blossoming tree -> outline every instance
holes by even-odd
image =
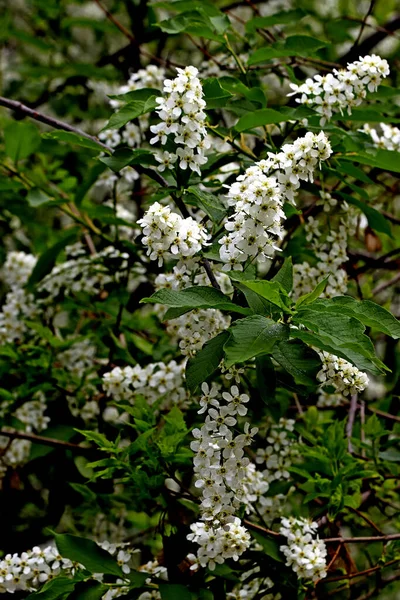
[[[0,361],[0,503],[5,517],[0,548],[0,594],[35,600],[108,600],[119,598],[167,600],[394,599],[400,594],[398,355],[399,184],[400,154],[398,60],[400,17],[391,3],[306,3],[294,0],[255,1],[113,0],[42,2],[5,2],[7,16],[2,33],[0,119],[1,256]]]

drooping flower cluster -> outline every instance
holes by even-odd
[[[195,439],[191,444],[191,449],[197,454],[194,458],[195,486],[203,492],[200,507],[202,522],[191,524],[192,534],[189,534],[188,539],[200,545],[197,555],[198,564],[214,569],[216,562],[221,564],[228,558],[237,559],[249,546],[250,537],[238,518],[233,516],[241,505],[245,492],[243,485],[243,480],[249,460],[244,454],[244,448],[251,444],[253,436],[258,432],[256,428],[250,429],[250,425],[247,421],[244,426],[244,433],[235,435],[232,430],[237,423],[237,417],[246,415],[249,396],[240,392],[236,385],[230,387],[230,392],[220,392],[215,383],[210,388],[206,382],[201,387],[203,394],[200,400],[200,414],[207,412],[205,423],[200,429],[196,428],[192,432]]]
[[[372,128],[367,124],[364,125],[362,131],[370,136],[375,147],[392,151],[400,152],[400,128],[384,123],[380,123],[379,126],[382,131],[381,136],[376,129]]]
[[[298,518],[290,517],[282,519],[281,524],[280,533],[286,537],[289,544],[280,546],[280,550],[284,553],[287,565],[292,567],[299,578],[311,580],[315,582],[327,576],[326,567],[326,561],[327,551],[324,541],[315,536],[318,528],[318,524],[303,518]]]
[[[327,226],[321,219],[316,219],[310,216],[305,224],[306,239],[310,244],[318,261],[314,267],[307,260],[300,264],[295,264],[293,268],[293,297],[296,299],[302,295],[310,292],[323,280],[329,276],[328,283],[320,297],[330,298],[347,293],[348,276],[343,266],[348,260],[347,250],[348,240],[356,233],[358,213],[356,208],[342,201],[339,208],[344,212],[339,218],[339,223],[337,227],[331,227],[326,237],[323,233]],[[328,193],[321,192],[321,198],[316,204],[323,204],[324,210],[322,217],[336,207],[337,201]]]
[[[31,432],[39,433],[43,431],[47,428],[50,421],[49,417],[45,415],[46,408],[45,396],[41,391],[37,391],[32,400],[24,403],[15,410],[11,412],[11,416],[18,420],[23,425],[22,432],[33,433]],[[25,464],[29,459],[32,443],[31,441],[23,439],[11,439],[7,436],[0,436],[0,477],[4,476],[9,466],[13,468]],[[3,417],[7,412],[7,404],[3,403],[2,409]],[[9,430],[5,426],[4,431]]]
[[[257,448],[256,464],[264,465],[265,468],[263,472],[266,481],[270,482],[277,480],[288,479],[290,475],[288,470],[292,465],[294,459],[298,454],[298,442],[293,436],[295,420],[289,419],[281,418],[278,423],[271,424],[266,438],[267,444],[265,448]]]
[[[324,351],[318,352],[322,361],[322,368],[317,375],[317,379],[321,382],[322,386],[333,386],[335,389],[335,393],[339,393],[346,397],[347,396],[362,392],[368,385],[368,376],[363,372],[346,360]]]
[[[171,337],[171,341],[179,346],[181,353],[185,356],[192,356],[209,340],[228,328],[231,322],[231,317],[216,309],[196,309],[166,322],[167,332]],[[200,264],[198,258],[194,257],[193,259],[182,261],[175,265],[170,273],[160,273],[155,280],[155,285],[157,290],[166,288],[178,290],[193,286],[209,286],[209,279],[204,269]],[[213,263],[212,268],[215,277],[223,293],[230,295],[233,291],[231,282],[228,276]],[[165,313],[165,307],[156,305],[156,312],[162,319]]]
[[[60,575],[64,577],[73,577],[77,568],[83,567],[60,555],[55,545],[50,545],[43,548],[36,546],[31,550],[17,554],[7,554],[0,562],[0,593],[12,593],[20,591],[34,591],[51,579]],[[128,575],[131,570],[129,564],[135,551],[123,544],[116,545],[104,542],[99,545],[112,556],[114,556],[123,573]],[[99,573],[92,577],[98,581],[102,581],[103,575]],[[117,595],[108,596],[104,594],[103,599],[113,598]]]
[[[93,295],[99,293],[107,284],[119,281],[127,276],[128,262],[129,255],[110,246],[93,255],[87,255],[83,245],[79,243],[66,249],[71,258],[55,266],[49,274],[43,279],[38,287],[38,291],[42,293],[43,297],[42,302],[49,303],[63,293],[67,295],[82,292]]]
[[[123,367],[115,367],[111,372],[105,373],[102,379],[103,387],[109,397],[110,396],[116,401],[124,400],[133,404],[135,400],[135,396],[144,396],[149,404],[151,405],[161,398],[165,397],[160,408],[164,408],[175,405],[181,405],[187,400],[187,392],[184,386],[184,375],[185,363],[178,364],[173,360],[168,363],[159,362],[155,363],[151,363],[144,368],[139,365]],[[110,410],[107,419],[112,420]],[[116,419],[119,415],[115,415]]]
[[[85,372],[92,367],[96,354],[96,346],[87,338],[82,340],[76,341],[67,349],[57,354],[57,361],[62,367],[72,374],[75,378],[80,379],[84,376]]]
[[[227,234],[218,241],[221,245],[220,254],[221,260],[226,263],[224,270],[236,269],[242,271],[244,262],[256,260],[262,262],[273,256],[274,252],[278,250],[277,241],[283,237],[283,222],[286,217],[282,207],[285,202],[294,202],[301,180],[312,180],[314,171],[322,161],[328,159],[331,154],[330,144],[324,133],[317,134],[307,133],[305,137],[297,139],[293,144],[285,144],[279,154],[269,153],[267,159],[260,161],[245,171],[245,175],[240,175],[229,188],[227,196],[228,205],[234,209],[234,213],[225,224]]]
[[[147,254],[151,260],[158,260],[159,266],[162,266],[164,260],[168,258],[184,259],[193,256],[200,251],[203,245],[207,242],[208,236],[207,232],[203,226],[190,217],[183,218],[168,207],[155,202],[145,214],[143,218],[138,220],[138,224],[142,227],[144,236],[142,242],[147,248]]]
[[[316,75],[312,78],[307,79],[305,83],[298,85],[293,83],[289,85],[294,91],[288,95],[301,94],[301,97],[296,99],[296,101],[314,109],[321,115],[320,123],[322,127],[338,111],[342,116],[346,110],[349,115],[353,108],[360,105],[368,93],[376,91],[382,80],[389,75],[389,66],[387,61],[376,55],[369,55],[347,65],[347,69],[333,70],[333,74],[321,75]]]
[[[6,260],[1,270],[1,278],[11,288],[10,292],[6,294],[0,314],[0,344],[19,342],[23,340],[28,330],[25,320],[34,319],[38,312],[38,308],[35,303],[34,296],[22,288],[27,282],[36,263],[37,258],[32,255],[21,252],[15,252],[13,251],[7,254]]]
[[[31,254],[28,254],[24,252],[20,252],[12,251],[7,254],[6,260],[2,268],[1,276],[4,281],[10,288],[14,289],[23,287],[27,282],[37,261],[37,258]]]
[[[161,120],[159,124],[150,127],[151,132],[156,135],[149,142],[154,144],[160,141],[162,145],[166,145],[169,135],[173,136],[174,143],[178,146],[176,153],[164,152],[161,157],[160,165],[169,166],[179,160],[179,167],[184,170],[188,168],[201,175],[200,167],[206,163],[207,159],[204,155],[204,151],[209,145],[206,139],[207,131],[205,124],[206,115],[204,111],[206,104],[203,98],[202,84],[197,76],[198,71],[194,66],[189,66],[184,69],[177,68],[178,76],[172,80],[165,80],[163,90],[164,96],[156,99],[158,106],[157,113]]]

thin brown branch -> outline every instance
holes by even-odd
[[[83,453],[93,452],[94,449],[91,447],[87,447],[65,441],[47,437],[31,433],[23,432],[18,430],[10,429],[5,430],[0,430],[0,435],[12,439],[20,439],[27,440],[33,443],[66,449],[72,450],[76,452],[85,452]]]
[[[350,574],[343,575],[321,580],[325,583],[344,580],[348,579],[352,579],[363,576],[368,576],[373,573],[379,570],[394,564],[400,560],[400,559],[396,559],[384,564],[375,566],[365,570]]]
[[[46,115],[38,111],[34,110],[20,102],[6,98],[0,96],[0,105],[12,110],[18,113],[23,114],[35,120],[43,123],[57,129],[72,132],[76,134],[92,141],[104,150],[106,150],[109,154],[110,149],[95,137],[69,124],[52,117]]]
[[[221,289],[213,272],[210,264],[208,260],[209,259],[203,258],[201,262],[206,272],[211,284],[215,289],[219,290]]]
[[[372,290],[372,296],[376,295],[380,293],[386,289],[394,285],[400,281],[400,273],[394,276],[394,277],[387,281],[383,282],[377,286]]]
[[[375,536],[351,537],[341,537],[325,538],[321,540],[327,543],[339,543],[337,542],[346,543],[358,543],[381,542],[388,542],[394,540],[400,539],[400,533],[395,534],[391,534],[379,536]]]
[[[260,531],[260,532],[265,533],[274,537],[284,537],[279,534],[279,533],[261,526],[254,523],[248,520],[244,520],[244,524],[248,526],[249,528]]]
[[[358,394],[353,394],[351,398],[349,413],[348,420],[346,428],[346,434],[348,441],[348,451],[350,454],[354,451],[351,443],[351,439],[355,420],[355,416],[358,406],[357,402],[358,398]]]
[[[370,407],[366,404],[366,409],[370,412],[376,413],[378,415],[383,417],[384,418],[398,422],[400,422],[400,416],[394,415],[372,407]]]

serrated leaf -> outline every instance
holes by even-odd
[[[174,317],[169,316],[169,318],[175,318],[179,315],[189,311],[195,308],[211,308],[236,312],[240,314],[249,314],[251,310],[232,303],[228,297],[218,290],[211,287],[203,286],[198,286],[184,289],[180,291],[167,289],[162,289],[154,293],[151,297],[142,299],[140,303],[159,303],[171,307],[179,309]]]
[[[241,132],[258,127],[271,124],[276,124],[291,120],[291,117],[273,109],[266,108],[253,111],[248,113],[239,118],[239,119],[235,127],[236,132]]]
[[[279,283],[282,287],[288,294],[292,291],[293,287],[293,272],[292,257],[285,258],[285,260],[281,268],[271,280],[271,281]]]
[[[5,150],[7,155],[12,161],[17,162],[28,157],[38,149],[41,143],[41,137],[37,128],[33,123],[14,121],[4,127],[4,132]]]
[[[224,346],[226,365],[228,368],[232,365],[242,363],[258,355],[270,353],[275,343],[288,338],[289,332],[288,326],[275,322],[268,318],[260,315],[255,315],[235,321],[229,329],[230,336]]]
[[[263,17],[255,17],[246,22],[246,31],[252,33],[258,29],[268,28],[275,25],[280,24],[291,24],[299,21],[306,16],[307,13],[301,9],[292,9],[294,10],[282,11],[278,12],[272,15]]]
[[[318,283],[314,290],[310,292],[299,297],[296,303],[296,308],[307,305],[312,303],[319,298],[319,297],[324,291],[328,283],[330,275],[329,275],[324,279]]]
[[[186,372],[185,377],[187,386],[191,393],[195,392],[199,385],[207,380],[217,369],[224,355],[223,347],[229,337],[228,331],[224,331],[219,334],[204,344],[202,348],[196,354],[193,358],[189,358],[186,367]]]
[[[226,216],[227,210],[222,202],[216,195],[209,192],[206,192],[195,186],[190,186],[187,190],[187,192],[195,197],[197,205],[206,213],[213,222],[218,223]]]
[[[287,293],[279,281],[253,280],[254,281],[243,280],[240,285],[249,289],[278,307],[285,312],[291,312],[288,306],[289,301]]]
[[[44,138],[52,139],[75,145],[96,151],[97,152],[106,151],[104,147],[98,142],[76,133],[67,131],[60,130],[43,134]]]
[[[101,600],[110,588],[100,582],[88,580],[90,581],[86,581],[78,582],[75,586],[74,591],[68,596],[68,600]]]
[[[104,550],[91,540],[78,536],[67,534],[54,534],[55,540],[59,553],[64,557],[76,562],[80,563],[91,573],[102,573],[119,577],[124,577],[123,573],[116,561],[109,553]]]
[[[276,343],[272,351],[272,357],[294,378],[295,382],[301,384],[309,386],[317,386],[316,376],[321,367],[321,362],[317,353],[308,346],[299,340],[289,340]]]
[[[57,577],[45,583],[41,589],[28,595],[26,600],[60,600],[64,595],[73,591],[75,586],[75,582],[68,578],[64,577]]]

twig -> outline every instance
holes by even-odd
[[[22,439],[30,441],[33,443],[45,445],[53,447],[58,447],[72,450],[78,452],[93,452],[94,449],[91,447],[87,447],[65,441],[34,434],[30,433],[23,432],[16,430],[12,429],[4,430],[0,430],[0,435],[12,439]]]
[[[350,50],[350,52],[355,50],[359,44],[359,42],[364,31],[366,24],[366,22],[368,18],[372,12],[373,9],[375,4],[375,0],[371,0],[368,11],[362,21],[360,30],[357,38],[354,44]]]
[[[137,43],[133,35],[109,12],[107,8],[103,6],[99,0],[94,0],[95,2],[98,6],[103,12],[106,16],[108,20],[114,24],[123,34],[128,39],[133,43],[135,44]]]
[[[266,533],[275,537],[284,537],[279,533],[261,526],[251,522],[252,521],[244,520],[244,524],[245,524],[250,528],[261,531],[261,532]]]
[[[367,576],[378,570],[382,569],[391,565],[399,561],[400,559],[396,559],[384,564],[375,566],[365,570],[357,573],[348,574],[340,576],[332,577],[326,579],[320,580],[326,583],[348,579],[351,579],[366,575]]]
[[[372,294],[373,296],[378,294],[388,288],[394,285],[398,282],[400,281],[400,273],[399,273],[389,280],[382,283],[377,286],[372,290]]]
[[[204,268],[210,281],[210,282],[215,289],[219,290],[221,289],[212,270],[211,266],[208,260],[209,259],[203,258],[201,262],[202,262]]]
[[[367,406],[366,407],[368,411],[375,413],[380,416],[387,419],[393,420],[397,422],[400,422],[400,416],[394,415],[391,414],[372,407]]]
[[[348,421],[346,428],[346,433],[348,440],[348,451],[350,454],[354,451],[351,443],[351,439],[354,425],[356,411],[358,406],[357,404],[358,394],[353,394],[351,398]]]
[[[357,543],[380,542],[388,542],[394,540],[400,539],[400,533],[392,534],[377,536],[350,537],[321,538],[322,541],[326,543],[339,543],[337,542],[346,543]]]
[[[94,136],[88,134],[77,128],[59,120],[32,109],[20,102],[2,97],[0,97],[0,105],[12,110],[19,112],[35,120],[48,125],[54,128],[75,133],[92,141],[98,145],[104,150],[110,153],[110,148],[100,141]]]

